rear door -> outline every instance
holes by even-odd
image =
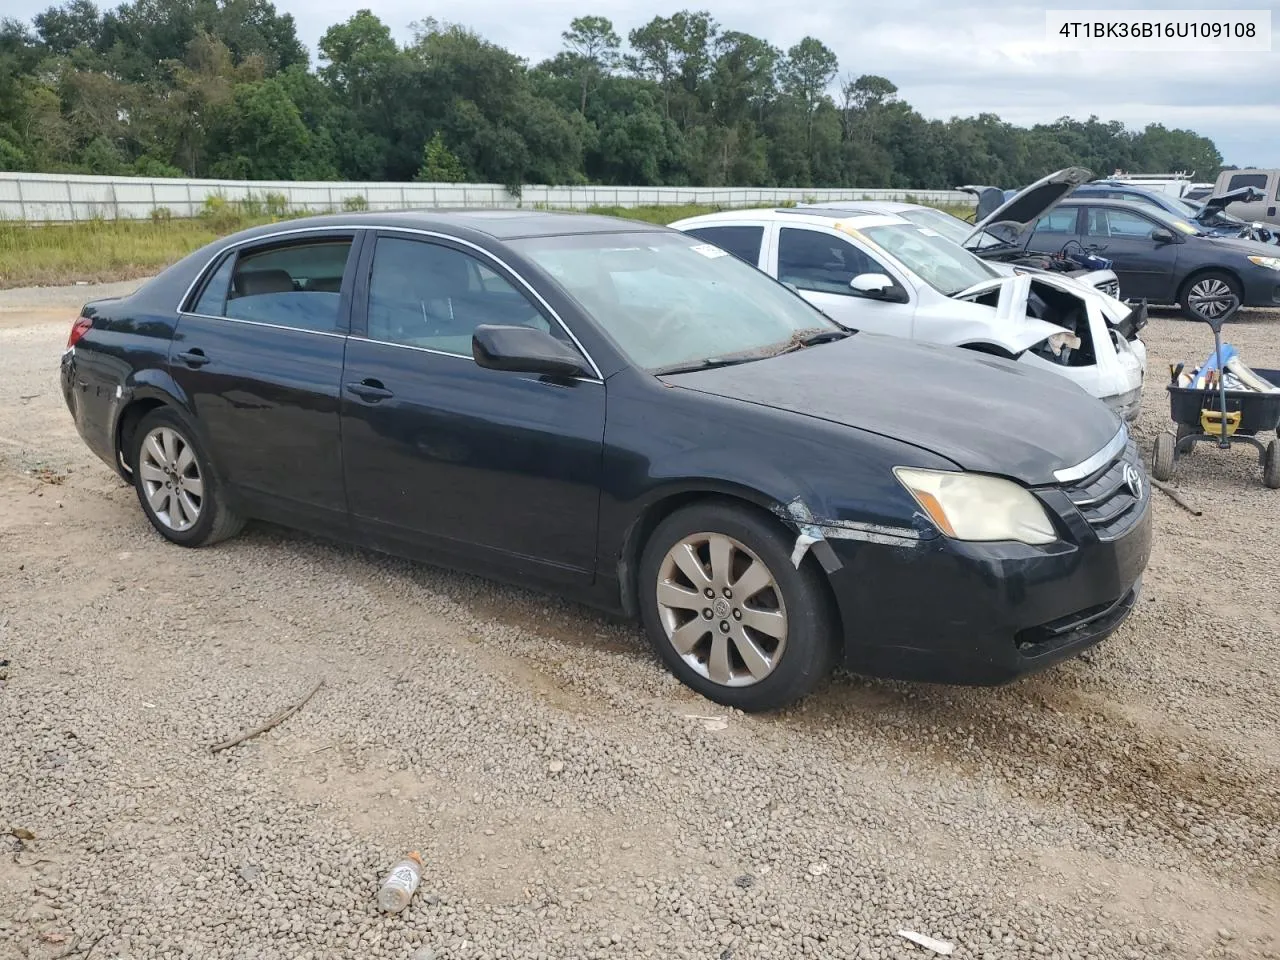
[[[304,232],[244,245],[223,254],[184,304],[169,352],[169,368],[204,431],[219,473],[233,484],[255,512],[288,520],[346,520],[339,438],[339,392],[354,273],[356,231]]]
[[[455,241],[388,232],[369,238],[359,271],[357,306],[342,379],[342,449],[352,522],[373,541],[407,544],[462,562],[469,558],[515,571],[520,577],[582,585],[593,577],[605,414],[605,386],[598,378],[557,379],[479,367],[472,357],[471,335],[479,323],[536,325],[579,350],[560,323],[514,274],[485,252]]]
[[[1158,242],[1152,238],[1152,232],[1158,229],[1168,229],[1159,221],[1146,215],[1142,208],[1124,209],[1100,206],[1083,206],[1085,231],[1084,246],[1095,249],[1098,254],[1113,261],[1113,267],[1126,297],[1133,299],[1171,300],[1174,295],[1174,273],[1181,244],[1174,242]]]
[[[793,227],[783,225],[778,229],[776,243],[770,251],[772,259],[768,271],[779,280],[796,288],[803,297],[840,323],[863,330],[910,338],[913,334],[913,321],[917,306],[917,296],[912,285],[894,269],[834,229],[814,227]],[[885,274],[909,296],[908,303],[901,303],[871,299],[852,289],[849,284],[858,274]]]

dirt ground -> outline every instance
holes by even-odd
[[[260,524],[216,548],[183,551],[152,533],[129,490],[79,441],[56,385],[57,362],[76,308],[100,287],[0,292],[0,662],[0,811],[0,863],[0,958],[245,958],[750,957],[912,958],[934,955],[897,935],[904,928],[953,942],[960,958],[1278,957],[1280,941],[1280,492],[1264,490],[1251,452],[1202,449],[1178,465],[1175,487],[1204,515],[1196,517],[1156,494],[1154,551],[1139,610],[1113,638],[1086,656],[1007,688],[978,690],[883,683],[838,675],[794,710],[746,717],[698,699],[666,674],[637,629],[532,593],[387,558]],[[1163,375],[1171,361],[1199,362],[1213,347],[1207,328],[1163,316],[1146,330],[1152,367],[1137,435],[1147,451],[1168,414]],[[1280,367],[1280,314],[1251,311],[1230,324],[1227,337],[1254,367]],[[422,888],[405,913],[385,918],[373,903],[381,874],[415,848],[427,862]],[[322,680],[315,698],[272,732],[214,756],[209,746],[258,724]]]

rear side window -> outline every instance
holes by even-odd
[[[1268,182],[1268,175],[1265,173],[1240,173],[1232,176],[1229,182],[1228,190],[1234,190],[1246,187],[1255,187],[1265,192]]]
[[[1073,208],[1057,208],[1038,220],[1034,232],[1038,234],[1072,234],[1076,231],[1077,210]]]
[[[753,266],[758,266],[764,231],[763,226],[725,226],[703,227],[687,230],[689,234],[713,244]]]
[[[339,332],[339,310],[342,281],[352,243],[350,239],[326,240],[272,247],[264,250],[247,250],[228,258],[215,270],[195,306],[195,312],[208,316],[218,316],[322,333]]]

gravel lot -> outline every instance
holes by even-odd
[[[168,545],[148,527],[131,492],[80,444],[56,386],[56,364],[75,308],[102,288],[0,292],[0,660],[0,827],[30,831],[34,839],[0,838],[0,958],[442,958],[745,957],[916,958],[934,955],[895,936],[903,927],[953,942],[960,958],[1280,957],[1280,493],[1264,490],[1251,453],[1201,450],[1180,465],[1175,485],[1204,515],[1194,518],[1157,493],[1155,549],[1140,610],[1115,637],[1086,657],[1008,688],[972,690],[880,683],[839,675],[795,710],[759,718],[728,712],[693,696],[666,674],[635,628],[544,597],[258,525],[219,547],[190,551]],[[1207,327],[1159,317],[1147,331],[1153,369],[1139,434],[1147,450],[1168,416],[1161,372],[1171,360],[1199,361],[1212,347]],[[401,916],[380,916],[373,898],[384,870],[413,848],[427,861],[422,890]],[[1255,366],[1280,367],[1280,315],[1254,312],[1231,324],[1228,337]],[[208,747],[265,720],[323,678],[324,685],[303,710],[270,733],[214,756]]]

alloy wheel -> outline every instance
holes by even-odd
[[[1188,292],[1188,305],[1193,311],[1207,319],[1216,319],[1224,315],[1230,308],[1232,301],[1232,291],[1226,282],[1217,278],[1209,277],[1196,282]]]
[[[142,441],[139,459],[139,479],[148,503],[156,518],[166,527],[176,532],[187,531],[199,521],[204,502],[204,485],[192,445],[179,433],[170,426],[159,426],[152,430]]]
[[[780,588],[767,565],[741,542],[724,534],[703,532],[688,535],[670,548],[659,567],[656,595],[659,617],[669,642],[690,668],[713,683],[735,687],[748,686],[766,679],[778,665],[786,647],[788,628],[787,612]]]

